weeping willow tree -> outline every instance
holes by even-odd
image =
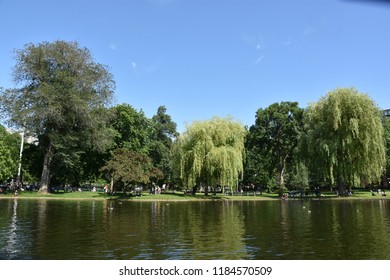
[[[195,122],[188,126],[186,132],[179,137],[177,149],[180,169],[180,176],[185,187],[206,186],[204,195],[208,195],[208,186],[215,186],[219,185],[223,187],[229,186],[231,192],[237,185],[239,180],[243,173],[244,141],[246,131],[242,125],[229,118],[221,118],[215,117],[210,120]]]
[[[357,92],[354,88],[339,88],[330,92],[318,102],[309,106],[305,116],[307,152],[311,161],[311,165],[316,170],[317,174],[326,178],[331,185],[336,185],[340,195],[346,195],[346,188],[379,181],[385,166],[385,150],[383,134],[382,117],[381,112],[372,99],[365,94]]]

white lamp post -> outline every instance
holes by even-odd
[[[21,139],[20,152],[19,157],[18,170],[16,183],[18,187],[19,186],[21,185],[21,171],[22,157],[24,141],[24,131],[22,131],[21,134]]]

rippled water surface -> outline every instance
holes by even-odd
[[[172,202],[127,202],[105,201],[77,201],[0,199],[0,259],[162,259],[355,259],[390,259],[390,201],[384,200],[360,201],[355,200],[335,201],[256,201]]]

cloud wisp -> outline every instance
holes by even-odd
[[[109,48],[114,51],[118,50],[117,49],[117,46],[113,43],[110,43]]]
[[[255,64],[258,64],[262,62],[264,58],[264,55],[260,56],[259,56],[255,62]]]
[[[158,69],[158,65],[154,64],[152,64],[146,67],[141,67],[134,61],[132,61],[130,65],[131,65],[131,70],[134,76],[138,79],[142,76],[146,74],[150,74],[156,72]]]

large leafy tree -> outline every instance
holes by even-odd
[[[120,104],[109,109],[110,121],[110,127],[112,128],[114,136],[112,144],[105,156],[106,158],[104,166],[97,168],[111,179],[111,191],[118,187],[126,188],[130,183],[144,184],[148,183],[151,176],[151,172],[154,171],[152,160],[147,156],[150,149],[151,130],[151,121],[147,118],[142,110],[138,111],[128,104]]]
[[[131,184],[146,184],[150,182],[157,177],[158,178],[162,176],[161,172],[153,166],[152,160],[146,155],[138,152],[133,151],[123,148],[119,148],[114,151],[112,158],[101,168],[101,171],[106,172],[109,176],[111,180],[111,190],[113,191],[115,187],[120,187],[125,188]]]
[[[337,88],[309,107],[305,116],[306,132],[306,144],[311,166],[317,173],[321,173],[331,185],[336,185],[340,195],[346,195],[346,188],[360,185],[362,181],[366,183],[379,182],[385,167],[385,148],[383,135],[382,114],[371,98],[353,88]]]
[[[80,151],[92,147],[97,150],[105,148],[108,143],[105,116],[102,112],[102,108],[110,102],[115,85],[112,76],[105,66],[94,62],[88,49],[80,47],[77,42],[54,41],[37,44],[28,44],[22,49],[15,51],[16,63],[13,74],[14,81],[21,87],[14,89],[3,90],[1,94],[1,111],[8,116],[9,124],[18,127],[22,127],[28,132],[39,138],[39,144],[43,151],[44,156],[40,187],[40,191],[47,192],[50,181],[52,162],[56,157],[62,157],[64,162],[71,162],[80,157]]]
[[[178,137],[178,133],[176,129],[177,125],[172,119],[171,116],[166,113],[166,106],[160,106],[157,111],[157,113],[153,116],[151,120],[152,126],[151,136],[150,147],[149,155],[153,161],[154,165],[163,172],[164,176],[162,179],[165,183],[169,183],[172,181],[173,173],[173,144],[177,137]]]
[[[151,121],[145,115],[142,110],[138,111],[128,104],[120,104],[108,109],[102,109],[101,114],[105,116],[109,121],[109,128],[108,133],[113,136],[111,141],[107,147],[109,148],[99,152],[92,148],[88,148],[78,152],[81,156],[72,158],[69,162],[62,160],[53,162],[54,165],[62,168],[56,168],[55,178],[63,182],[69,182],[72,184],[77,184],[77,182],[88,182],[98,181],[102,177],[101,169],[107,162],[113,158],[115,149],[122,148],[146,155],[149,150],[151,130]],[[64,167],[69,163],[67,168]]]
[[[243,173],[243,162],[245,153],[244,142],[246,131],[241,124],[229,118],[218,118],[216,117],[210,120],[194,122],[188,126],[186,131],[179,137],[177,149],[181,173],[181,178],[185,187],[192,187],[201,185],[205,186],[205,194],[208,195],[208,186],[229,186],[232,191],[237,185],[240,177]]]
[[[299,107],[298,102],[282,102],[280,103],[275,103],[264,109],[260,108],[256,114],[256,120],[254,125],[250,127],[247,146],[251,154],[251,158],[258,158],[252,160],[258,163],[262,170],[267,170],[270,174],[269,178],[271,178],[274,171],[278,172],[279,184],[279,194],[282,195],[284,191],[286,166],[289,162],[293,162],[293,158],[298,145],[298,141],[303,125],[303,109]]]

